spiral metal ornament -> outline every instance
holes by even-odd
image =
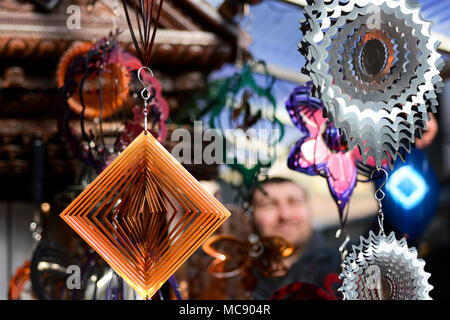
[[[342,287],[338,290],[344,294],[344,300],[431,300],[429,293],[433,288],[428,282],[430,274],[424,271],[425,262],[421,259],[417,259],[417,251],[414,247],[409,249],[405,238],[402,238],[399,242],[395,237],[394,231],[388,237],[382,232],[376,236],[371,230],[367,239],[360,237],[360,246],[353,246],[353,250],[347,257],[344,263],[344,269],[340,276],[343,281]]]
[[[443,60],[436,50],[440,43],[431,36],[431,23],[422,19],[420,13],[420,4],[407,0],[310,0],[301,20],[301,29],[304,37],[299,45],[299,51],[306,57],[306,63],[302,71],[311,77],[313,84],[312,95],[323,100],[326,115],[345,135],[350,148],[359,147],[364,165],[371,157],[378,167],[386,160],[391,168],[398,155],[404,160],[405,152],[410,152],[411,145],[426,127],[430,112],[436,112],[437,101],[436,94],[442,90],[443,83],[439,73],[443,65]]]

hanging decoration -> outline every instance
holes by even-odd
[[[209,236],[229,217],[229,212],[213,197],[166,151],[148,131],[143,131],[64,211],[61,216],[98,254],[143,297],[150,298],[175,271],[201,244]]]
[[[218,90],[217,97],[212,97],[215,103],[208,114],[210,127],[218,130],[224,138],[224,163],[231,168],[241,173],[243,178],[244,198],[249,194],[254,187],[258,177],[263,170],[270,168],[276,158],[276,147],[284,135],[284,125],[276,118],[276,102],[271,90],[276,79],[268,73],[265,63],[261,61],[256,63],[250,61],[245,64],[242,69],[223,81],[222,85]],[[260,86],[257,82],[254,75],[254,68],[258,65],[262,65],[265,70],[264,78],[265,86]],[[243,135],[238,135],[239,131]]]
[[[244,217],[248,220],[252,219],[251,196],[255,188],[259,187],[259,180],[272,165],[277,156],[277,146],[284,136],[284,125],[276,118],[276,101],[272,93],[275,78],[269,74],[265,63],[261,61],[257,62],[251,60],[246,62],[240,70],[235,72],[232,76],[218,81],[211,85],[210,90],[214,93],[205,103],[206,114],[209,118],[209,127],[217,130],[223,138],[224,144],[223,159],[225,164],[232,169],[240,173],[243,181],[238,194],[243,203]],[[292,254],[294,250],[293,246],[281,238],[275,237],[260,237],[255,233],[251,233],[247,240],[240,240],[236,236],[229,234],[218,235],[207,240],[203,246],[203,250],[209,255],[215,258],[208,268],[210,274],[218,279],[240,276],[241,285],[247,296],[257,287],[257,279],[252,271],[256,270],[265,277],[277,277],[285,275],[287,270],[281,261]],[[265,85],[260,85],[256,79],[254,71],[258,64],[264,68],[263,81]]]
[[[384,216],[382,208],[382,201],[385,196],[382,188],[388,179],[388,173],[383,169],[377,169],[386,175],[386,179],[380,187],[375,191],[375,197],[379,204],[378,220],[380,231],[376,236],[371,230],[367,239],[360,237],[360,246],[353,246],[353,250],[345,259],[343,270],[340,276],[343,281],[342,286],[339,290],[343,293],[345,300],[430,300],[429,292],[433,288],[428,282],[430,274],[424,271],[425,262],[417,257],[417,249],[408,247],[405,237],[397,241],[394,231],[386,237],[383,226]]]
[[[59,62],[57,73],[57,77],[58,87],[61,88],[67,84],[76,87],[69,94],[67,102],[71,110],[77,114],[83,114],[85,119],[92,119],[101,117],[106,119],[114,115],[122,107],[129,93],[130,74],[123,62],[132,56],[119,48],[115,36],[110,34],[109,39],[103,38],[95,44],[85,42],[77,43],[69,48],[62,57]],[[72,77],[66,81],[66,77],[71,67],[75,69],[75,73],[70,75]]]
[[[143,65],[137,58],[119,47],[117,31],[93,45],[86,43],[74,44],[62,57],[59,64],[57,74],[59,90],[58,97],[58,103],[60,107],[59,132],[67,138],[75,155],[87,165],[94,167],[99,174],[142,130],[143,122],[143,117],[136,118],[136,111],[133,121],[127,121],[129,110],[132,105],[128,98],[132,85],[137,79],[137,70]],[[165,124],[169,111],[168,105],[161,93],[161,86],[158,80],[145,73],[142,77],[149,85],[154,96],[152,109],[149,115],[151,119],[151,133],[163,142],[167,132]],[[71,113],[78,113],[80,118],[79,127],[71,125]]]
[[[154,93],[144,82],[143,71],[149,72],[153,78],[153,73],[148,66],[151,51],[157,28],[163,1],[149,0],[145,1],[130,1],[134,6],[140,38],[140,43],[136,38],[128,10],[129,2],[123,1],[126,16],[135,47],[143,67],[139,69],[137,75],[144,88],[140,93],[144,103],[144,129],[140,134],[61,214],[62,218],[133,288],[145,299],[150,299],[155,293],[173,274],[230,215],[227,209],[203,188],[148,131],[148,108],[153,106]],[[157,10],[155,24],[150,38],[150,32],[153,15],[153,10]]]
[[[388,237],[383,232],[376,235],[371,231],[367,240],[361,237],[359,246],[353,246],[353,251],[347,257],[345,270],[341,276],[343,279],[343,285],[340,289],[343,293],[345,300],[431,300],[429,293],[432,287],[428,282],[430,274],[424,271],[425,262],[421,259],[417,259],[417,250],[414,248],[408,248],[405,237],[398,241],[393,231]]]
[[[387,195],[382,202],[387,222],[399,232],[407,237],[408,241],[413,242],[420,237],[431,221],[437,209],[439,201],[439,184],[434,170],[425,153],[419,149],[413,148],[411,154],[406,157],[405,163],[398,161],[395,163],[388,182],[383,186],[382,191]],[[377,188],[382,184],[382,178],[375,181]]]
[[[416,135],[419,139],[429,119],[429,112],[436,112],[437,101],[436,94],[443,86],[439,72],[444,62],[436,50],[440,43],[431,36],[431,23],[423,20],[420,16],[420,4],[407,0],[354,0],[346,1],[324,0],[314,0],[311,5],[305,7],[301,28],[304,36],[299,49],[307,61],[302,71],[311,77],[313,84],[312,94],[323,101],[326,115],[343,134],[350,149],[358,145],[364,165],[371,157],[378,168],[385,159],[391,168],[397,157],[405,159],[405,152],[409,152]]]
[[[283,259],[291,256],[294,251],[293,245],[279,237],[264,237],[260,238],[255,234],[250,234],[247,241],[243,241],[231,234],[221,234],[210,237],[203,245],[202,249],[209,255],[214,258],[208,268],[208,273],[217,278],[229,278],[241,275],[241,286],[248,292],[252,292],[256,287],[257,281],[252,270],[256,270],[265,277],[280,277],[286,275],[288,270],[283,264]]]

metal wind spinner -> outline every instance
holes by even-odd
[[[134,0],[122,2],[132,38],[142,66],[137,72],[138,78],[144,88],[140,93],[144,103],[144,130],[131,143],[60,215],[113,269],[145,299],[149,299],[230,215],[227,209],[203,188],[199,182],[155,139],[147,127],[148,108],[154,107],[158,92],[157,88],[145,84],[140,73],[145,70],[153,77],[153,72],[148,66],[164,0]],[[130,11],[135,11],[138,32],[134,31]],[[135,34],[139,34],[139,42]]]
[[[404,152],[410,152],[411,145],[426,127],[430,112],[436,112],[437,101],[436,94],[443,86],[439,71],[443,65],[443,61],[436,50],[440,42],[431,37],[431,22],[424,21],[420,15],[420,5],[409,0],[308,0],[309,6],[305,7],[301,28],[304,35],[298,49],[306,57],[306,64],[302,71],[312,77],[313,85],[312,94],[323,100],[326,116],[334,123],[335,127],[341,129],[347,139],[349,147],[359,146],[364,164],[372,157],[376,166],[381,166],[384,159],[392,166],[398,155],[404,160]]]
[[[361,236],[361,242],[358,247],[354,246],[353,251],[345,260],[345,268],[343,272],[340,276],[343,280],[343,286],[339,289],[343,294],[345,300],[431,300],[429,293],[433,288],[428,282],[430,274],[424,271],[425,262],[421,259],[417,259],[417,250],[414,248],[408,248],[405,237],[398,241],[395,237],[394,231],[388,237],[383,233],[376,235],[371,231],[367,240]]]
[[[142,70],[147,70],[153,75],[149,67],[142,67],[138,72],[138,78],[145,88],[140,92],[144,101],[145,129],[60,215],[117,273],[145,299],[150,299],[159,289],[176,271],[230,215],[229,211],[216,199],[205,190],[187,171],[153,136],[147,129],[147,109],[153,98],[151,92],[143,82],[140,76]]]
[[[380,201],[385,197],[381,187],[375,192],[375,197],[379,202],[379,217],[380,232],[376,236],[371,230],[367,239],[360,237],[360,246],[354,246],[352,251],[346,258],[343,265],[343,271],[339,277],[343,280],[343,284],[339,291],[343,292],[344,300],[431,300],[429,293],[433,288],[428,282],[430,274],[424,271],[425,262],[417,257],[417,250],[413,247],[409,249],[405,238],[397,240],[393,231],[386,237],[383,227],[383,214]],[[382,193],[380,198],[377,194]]]

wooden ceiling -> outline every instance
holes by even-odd
[[[16,0],[3,0],[0,4],[0,59],[11,58],[31,59],[58,58],[75,41],[95,41],[107,35],[113,27],[113,12],[114,4],[112,0],[97,0],[92,8],[86,7],[86,1],[76,0],[61,0],[55,9],[50,12],[44,12],[29,2],[23,2]],[[156,37],[154,51],[151,61],[153,65],[201,67],[214,68],[218,67],[225,62],[233,59],[234,46],[238,32],[235,26],[224,19],[207,2],[192,0],[165,0],[161,16],[159,30]],[[117,21],[119,29],[123,31],[118,39],[129,51],[134,51],[123,8],[120,3]],[[67,26],[68,15],[67,8],[71,5],[79,5],[81,18],[80,29],[70,30]]]

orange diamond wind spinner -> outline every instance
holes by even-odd
[[[206,191],[158,141],[145,129],[60,215],[94,250],[143,297],[149,299],[188,258],[230,215],[229,211],[216,199]]]

